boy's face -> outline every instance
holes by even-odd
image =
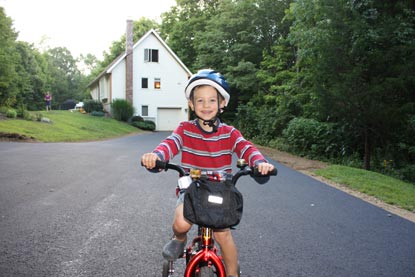
[[[224,108],[226,102],[222,98],[218,96],[217,90],[211,86],[205,85],[207,86],[202,86],[196,87],[193,93],[193,98],[189,101],[189,105],[194,112],[195,112],[198,117],[204,120],[211,120],[217,115],[218,111],[218,107]],[[220,102],[218,106],[218,101]]]

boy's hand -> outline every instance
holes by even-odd
[[[153,169],[156,165],[156,160],[160,160],[160,158],[154,153],[146,153],[141,157],[141,161],[142,165],[148,169]]]
[[[269,173],[274,170],[274,165],[273,165],[269,163],[263,162],[258,164],[258,171],[263,175],[265,175]]]

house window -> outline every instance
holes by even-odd
[[[142,88],[148,88],[148,78],[142,78],[141,82],[142,80]]]
[[[147,105],[143,105],[141,108],[142,112],[141,113],[142,116],[148,116],[148,106]]]
[[[161,87],[161,83],[160,78],[155,78],[154,81],[154,89],[160,89]]]
[[[158,49],[144,49],[144,61],[147,62],[159,62],[159,54]]]

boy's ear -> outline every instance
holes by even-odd
[[[190,100],[188,100],[188,104],[192,111],[194,111],[194,106],[192,101]]]
[[[225,107],[225,100],[223,99],[221,99],[220,104],[220,108],[222,111]]]

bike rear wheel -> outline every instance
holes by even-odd
[[[173,271],[174,273],[173,266],[172,262],[166,261],[165,262],[164,260],[163,265],[162,277],[173,277]]]

